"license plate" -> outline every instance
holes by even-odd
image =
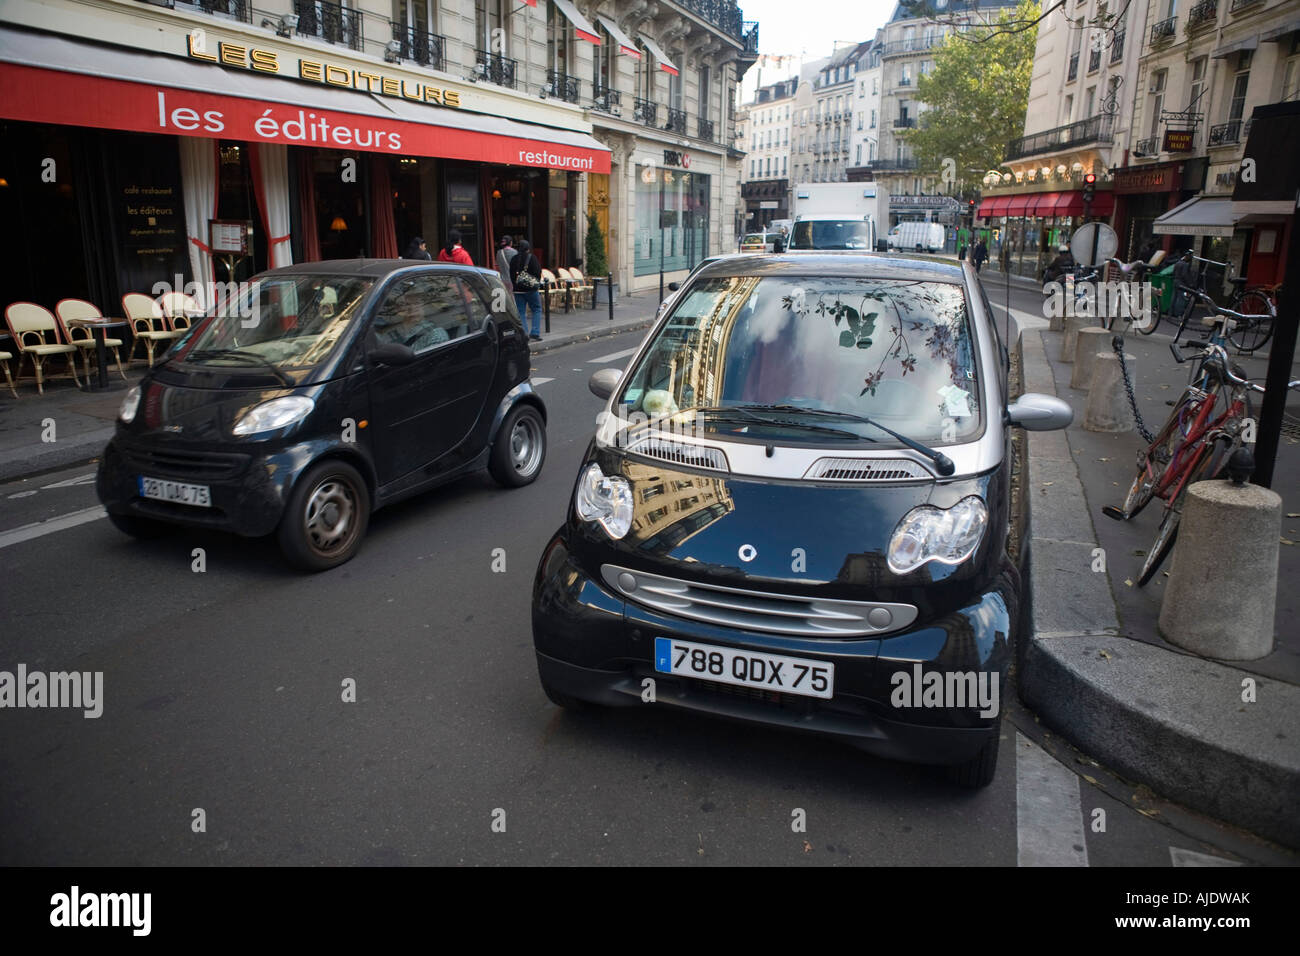
[[[206,508],[211,506],[209,486],[184,483],[143,476],[138,476],[139,495],[145,498]]]
[[[662,673],[815,698],[830,699],[833,695],[834,665],[830,663],[657,637],[655,641],[655,671]]]

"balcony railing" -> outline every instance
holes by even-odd
[[[759,35],[759,23],[756,21],[744,21],[742,25],[743,53],[748,57],[757,57],[758,53]]]
[[[337,4],[312,0],[295,0],[294,9],[299,18],[297,29],[299,35],[312,36],[334,44],[346,46],[356,50],[362,50],[364,44],[362,15],[360,11],[346,8]]]
[[[652,126],[656,124],[657,118],[657,103],[642,99],[638,97],[634,99],[633,121]]]
[[[1202,0],[1190,8],[1188,15],[1187,31],[1191,32],[1217,19],[1217,12],[1218,0]]]
[[[898,78],[896,85],[899,87],[911,87],[911,78],[907,75],[903,75]]]
[[[916,124],[916,119],[913,117],[900,117],[893,120],[893,129],[906,129],[915,128]]]
[[[1153,136],[1137,141],[1134,146],[1134,155],[1138,157],[1149,157],[1157,155],[1159,151],[1158,144],[1159,142],[1158,137]]]
[[[440,70],[444,69],[445,61],[446,37],[439,35],[419,32],[400,23],[390,21],[393,39],[401,43],[400,57],[404,60],[410,60],[428,68]]]
[[[1242,129],[1242,120],[1238,119],[1210,127],[1207,143],[1208,147],[1235,145],[1240,141]]]
[[[897,158],[893,159],[879,159],[871,161],[866,165],[875,172],[890,172],[914,170],[918,168],[917,161],[913,158]]]
[[[680,6],[696,14],[733,38],[741,41],[745,36],[745,24],[742,18],[742,11],[734,0],[673,0]],[[755,32],[755,42],[758,34]]]
[[[714,140],[715,126],[715,122],[704,117],[697,117],[697,133],[699,138],[712,142]]]
[[[885,44],[881,50],[881,55],[886,57],[924,51],[940,44],[944,39],[940,36],[933,35],[895,41]]]
[[[482,50],[476,50],[476,64],[475,69],[478,76],[495,84],[512,88],[516,87],[517,60]]]
[[[1110,63],[1113,64],[1119,62],[1123,56],[1123,48],[1126,30],[1119,30],[1114,35],[1111,46]]]
[[[1177,17],[1175,16],[1160,21],[1154,24],[1151,29],[1150,41],[1153,46],[1175,36],[1176,30]]]
[[[548,95],[570,103],[579,103],[580,83],[578,78],[559,71],[548,70],[545,89]]]
[[[1067,80],[1071,81],[1076,79],[1078,74],[1079,59],[1080,53],[1073,53],[1069,60]]]
[[[1007,147],[1005,158],[1009,160],[1055,151],[1094,142],[1101,143],[1111,143],[1114,114],[1100,114],[1090,118],[1013,140]]]
[[[617,106],[621,106],[621,95],[619,91],[611,87],[593,84],[593,108],[603,112],[612,113]]]
[[[1099,69],[1101,61],[1101,50],[1098,48],[1090,52],[1088,68],[1089,73],[1095,72]]]
[[[687,113],[683,110],[671,108],[666,109],[667,116],[664,128],[666,131],[678,133],[684,135],[687,133]]]
[[[182,0],[182,8],[196,7],[204,13],[228,16],[246,22],[251,22],[252,7],[248,0]],[[145,0],[145,2],[174,9],[176,5],[176,0]]]
[[[1261,0],[1232,0],[1228,11],[1235,13],[1242,9],[1261,2]]]

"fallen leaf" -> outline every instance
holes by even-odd
[[[1280,542],[1285,545],[1294,546],[1295,542],[1289,539],[1284,538],[1280,538]]]
[[[1111,659],[1111,655],[1104,649],[1099,651],[1099,657],[1106,659]]]
[[[806,840],[804,842],[803,852],[808,853],[813,852],[813,847],[811,843]]]
[[[1126,586],[1131,587],[1133,586],[1133,581],[1130,579],[1125,579],[1125,582]]]
[[[1096,779],[1088,775],[1084,774],[1082,776],[1084,780],[1095,786],[1099,786],[1099,785]]]
[[[1045,482],[1042,487],[1047,487],[1051,486],[1055,482]]]
[[[1096,460],[1103,462],[1107,462],[1111,460],[1109,457],[1103,457]]]
[[[1140,808],[1136,808],[1138,812],[1150,818],[1156,817],[1159,815],[1157,810]]]
[[[1287,513],[1287,518],[1300,518],[1300,513]]]

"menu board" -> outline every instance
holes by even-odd
[[[210,248],[214,254],[231,254],[240,256],[249,255],[248,240],[252,224],[246,221],[228,220],[209,220]]]
[[[173,256],[181,249],[184,226],[178,187],[153,183],[132,182],[121,187],[122,232],[126,249],[135,257]]]

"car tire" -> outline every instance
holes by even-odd
[[[519,404],[508,414],[499,431],[492,447],[489,460],[489,472],[496,481],[506,487],[521,487],[534,481],[541,472],[546,453],[546,433],[545,424],[538,410],[530,404]]]
[[[173,530],[173,526],[158,520],[129,515],[114,514],[110,513],[108,517],[113,526],[123,533],[135,538],[145,540],[154,539],[167,535]]]
[[[356,468],[342,460],[330,459],[315,464],[299,477],[291,493],[277,532],[280,548],[287,562],[299,570],[317,572],[335,567],[351,559],[356,553],[367,530],[370,510],[370,494],[365,481]]]
[[[985,787],[992,782],[996,769],[1000,740],[1000,735],[996,727],[977,754],[965,763],[949,767],[948,772],[949,779],[958,786],[967,789],[979,789]]]
[[[558,690],[543,680],[541,682],[544,693],[551,702],[562,709],[576,712],[580,712],[591,708],[591,703]]]

